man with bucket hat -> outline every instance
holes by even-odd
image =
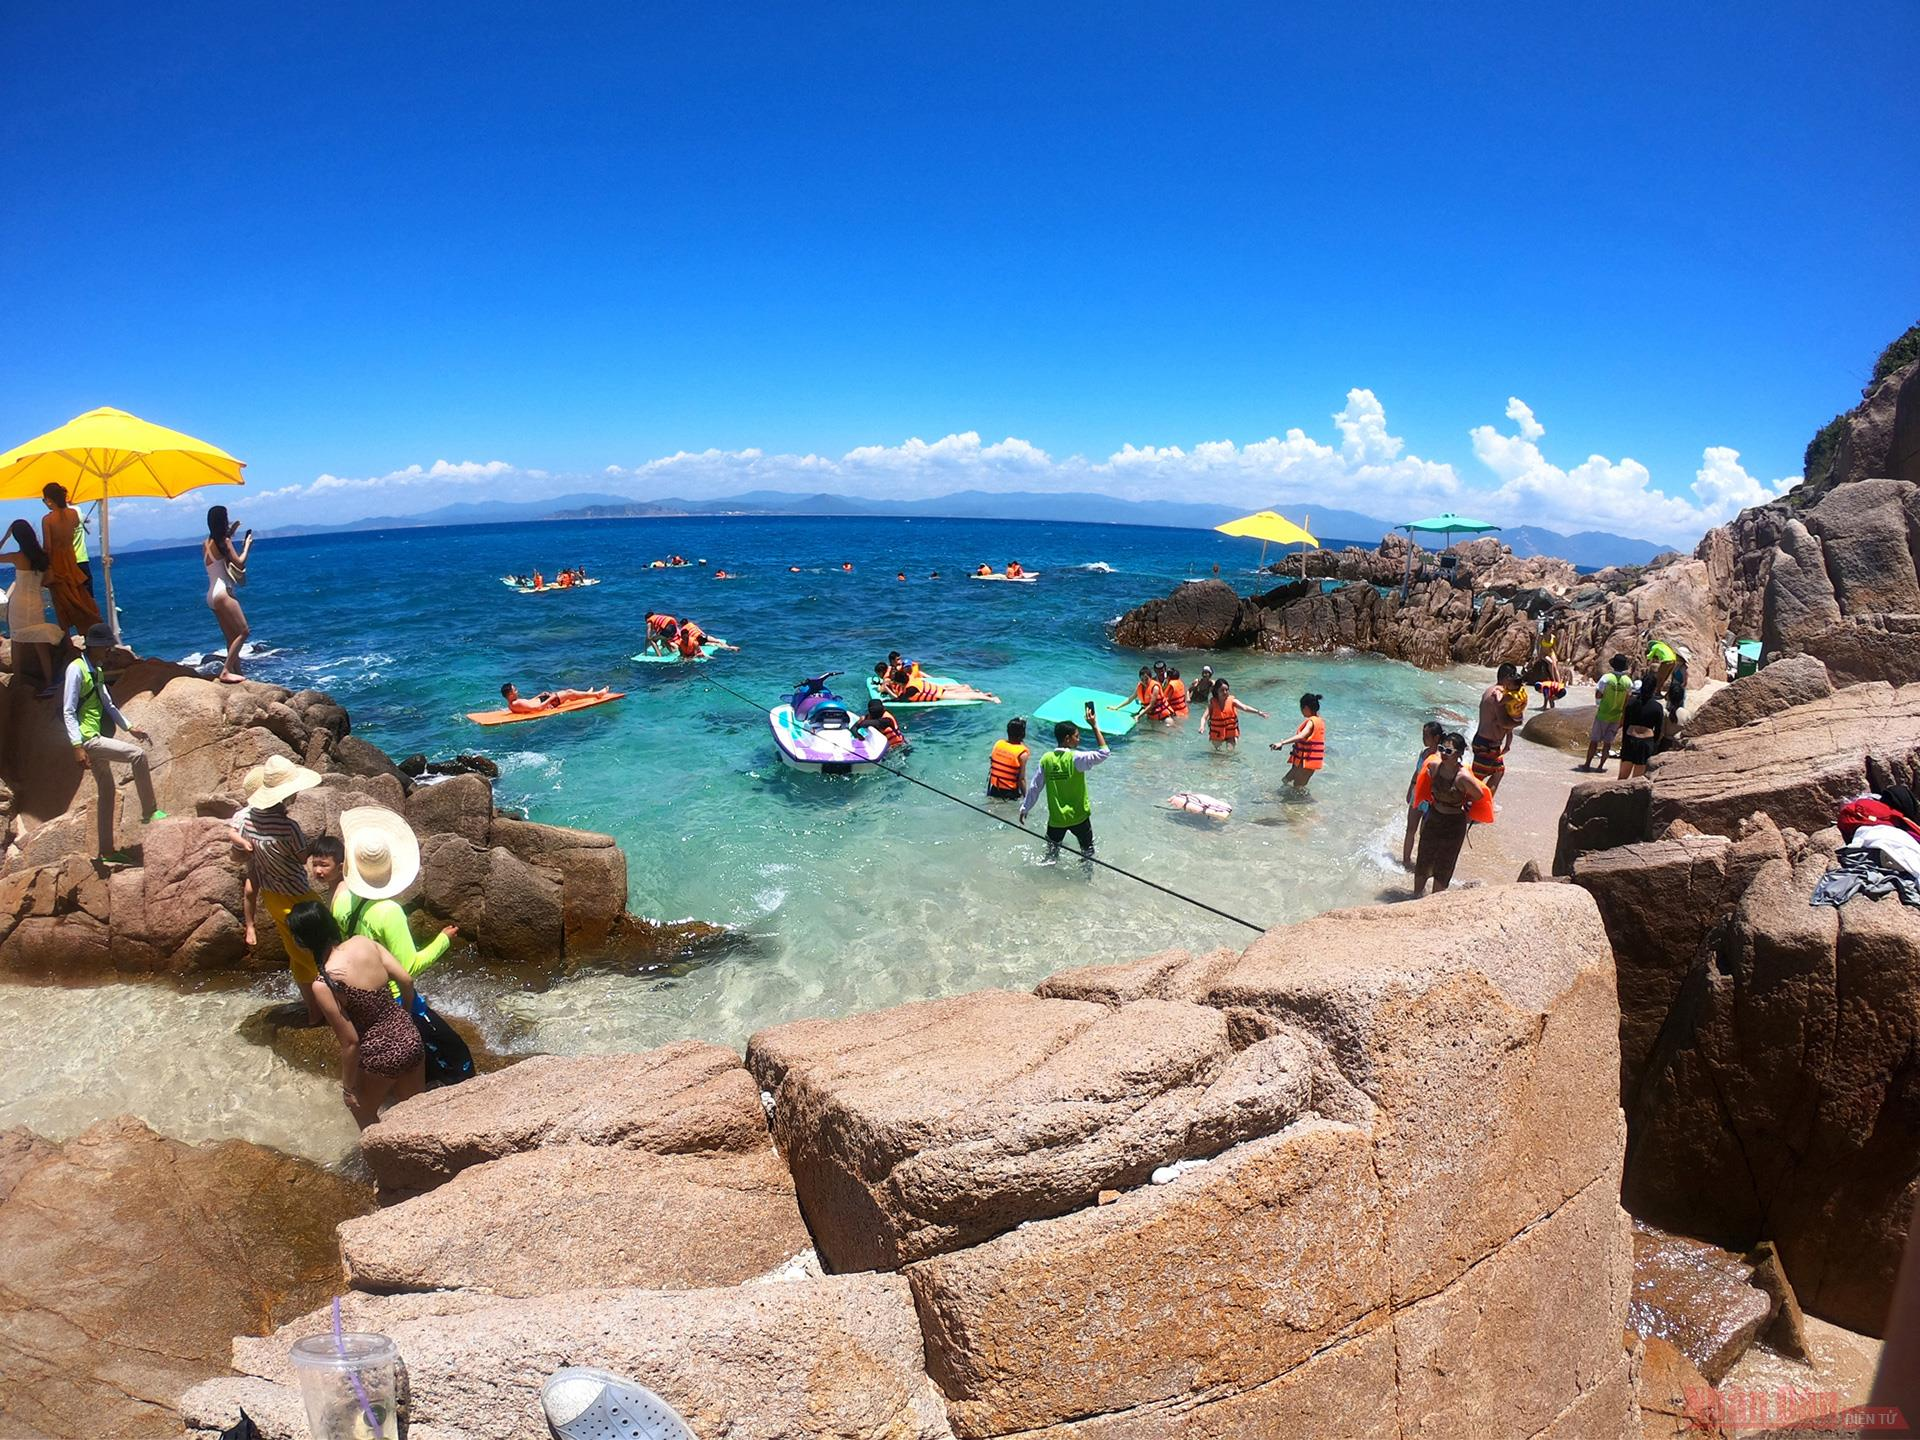
[[[103,623],[93,625],[86,631],[84,652],[68,665],[64,679],[62,707],[65,728],[78,764],[93,771],[98,790],[96,854],[101,865],[126,865],[131,856],[114,848],[117,793],[111,767],[114,762],[129,764],[145,824],[166,816],[156,803],[145,745],[147,733],[128,724],[114,701],[102,671],[115,644],[111,629]],[[122,732],[133,740],[116,738]]]
[[[315,1024],[320,1013],[308,992],[319,978],[313,957],[292,937],[286,918],[296,905],[315,898],[305,867],[309,841],[285,807],[290,797],[321,784],[319,773],[277,754],[247,773],[243,781],[248,803],[230,819],[235,844],[246,853],[248,874],[243,896],[246,943],[256,944],[256,907],[264,905],[285,947],[292,974]]]

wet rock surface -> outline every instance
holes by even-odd
[[[1627,1324],[1641,1336],[1658,1338],[1674,1346],[1710,1382],[1719,1382],[1776,1316],[1777,1303],[1753,1283],[1754,1266],[1727,1250],[1635,1222],[1633,1231],[1634,1279]]]
[[[178,1397],[187,1387],[226,1370],[233,1335],[262,1334],[323,1302],[341,1283],[333,1226],[371,1207],[368,1187],[273,1151],[237,1140],[195,1147],[161,1137],[125,1116],[59,1145],[21,1131],[0,1132],[0,1290],[7,1316],[0,1328],[0,1434],[115,1440],[179,1435]]]

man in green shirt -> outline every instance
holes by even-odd
[[[1091,803],[1086,772],[1110,757],[1110,750],[1099,727],[1094,703],[1088,701],[1084,715],[1098,747],[1092,752],[1077,749],[1081,730],[1070,721],[1062,721],[1055,725],[1057,748],[1041,758],[1018,812],[1022,826],[1044,791],[1048,808],[1047,859],[1057,860],[1063,838],[1071,832],[1086,860],[1094,857],[1094,837],[1091,822]]]
[[[1590,732],[1589,749],[1580,770],[1593,770],[1596,751],[1599,755],[1599,769],[1604,771],[1607,766],[1612,742],[1619,733],[1632,684],[1629,674],[1630,662],[1625,654],[1616,654],[1611,658],[1609,672],[1602,676],[1596,688],[1596,713]]]

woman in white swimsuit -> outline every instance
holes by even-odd
[[[7,618],[9,634],[15,648],[17,667],[30,655],[38,664],[38,696],[51,698],[57,680],[53,646],[65,644],[65,630],[47,621],[44,579],[50,561],[31,525],[22,520],[15,520],[7,532],[6,540],[12,548],[0,555],[0,564],[12,564],[16,577],[7,598]]]
[[[207,515],[208,537],[203,543],[203,560],[208,580],[206,602],[219,624],[227,643],[226,661],[217,679],[225,683],[240,684],[240,652],[250,633],[242,608],[232,592],[230,570],[243,576],[254,535],[249,529],[241,549],[236,552],[231,538],[238,527],[229,522],[226,506],[217,505],[209,508]]]

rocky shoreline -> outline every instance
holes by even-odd
[[[1653,627],[1714,657],[1725,628],[1758,634],[1775,661],[1701,705],[1641,781],[1574,786],[1550,875],[1315,917],[1230,952],[1174,952],[1054,974],[1029,992],[990,991],[761,1030],[742,1052],[688,1041],[640,1054],[536,1058],[397,1104],[362,1139],[376,1191],[242,1142],[189,1148],[121,1120],[58,1147],[20,1131],[0,1138],[0,1289],[21,1299],[0,1345],[0,1418],[29,1434],[216,1435],[246,1412],[270,1440],[306,1434],[286,1348],[328,1324],[322,1303],[340,1289],[347,1323],[394,1336],[411,1375],[411,1433],[423,1440],[540,1440],[539,1381],[561,1363],[594,1363],[633,1374],[683,1411],[696,1434],[742,1440],[1225,1440],[1225,1436],[1494,1436],[1536,1440],[1716,1433],[1687,1397],[1749,1364],[1826,1365],[1836,1327],[1879,1334],[1920,1188],[1920,914],[1892,897],[1815,909],[1807,897],[1837,850],[1836,806],[1865,790],[1920,785],[1920,647],[1892,642],[1920,628],[1920,474],[1875,472],[1890,456],[1920,466],[1920,366],[1875,391],[1837,474],[1710,534],[1694,557],[1589,580],[1490,553],[1467,585],[1429,578],[1404,607],[1372,573],[1387,550],[1318,559],[1356,572],[1324,595],[1316,575],[1248,601],[1209,581],[1129,615],[1122,643],[1372,648],[1423,664],[1492,663],[1538,633],[1524,589],[1564,604],[1576,664]],[[611,841],[497,815],[484,775],[419,785],[355,736],[324,695],[209,684],[141,661],[122,680],[131,718],[154,732],[163,800],[180,818],[151,827],[141,865],[101,882],[80,858],[92,817],[54,818],[72,797],[73,766],[53,767],[28,695],[5,686],[11,861],[0,873],[0,969],[98,980],[277,965],[236,952],[238,884],[216,839],[240,773],[278,752],[324,772],[302,819],[320,827],[350,803],[387,803],[423,832],[425,919],[457,921],[500,964],[636,963],[713,937],[654,929],[628,915],[624,864]],[[195,1307],[176,1336],[125,1322]]]
[[[1879,679],[1902,685],[1920,678],[1920,584],[1912,560],[1920,530],[1920,364],[1908,364],[1869,389],[1860,408],[1840,418],[1838,460],[1823,478],[1706,533],[1691,556],[1667,555],[1644,567],[1613,567],[1584,577],[1562,559],[1518,557],[1490,536],[1459,545],[1442,557],[1415,550],[1404,536],[1390,534],[1377,548],[1310,553],[1275,568],[1302,574],[1247,598],[1218,580],[1194,581],[1128,612],[1114,625],[1115,642],[1131,648],[1256,649],[1268,652],[1373,653],[1432,669],[1458,664],[1489,666],[1534,660],[1543,630],[1560,637],[1560,657],[1578,677],[1595,678],[1614,652],[1640,656],[1652,634],[1689,651],[1697,678],[1728,679],[1722,649],[1727,638],[1758,640],[1767,659],[1809,655],[1820,659],[1840,684]]]
[[[697,921],[657,922],[630,914],[626,859],[612,837],[531,822],[496,810],[490,779],[469,765],[430,780],[406,774],[382,750],[352,733],[347,713],[326,694],[252,683],[226,687],[166,662],[125,658],[109,672],[128,720],[149,732],[155,791],[170,818],[142,828],[131,803],[120,805],[120,843],[137,863],[105,875],[91,863],[96,803],[92,780],[75,770],[56,710],[10,673],[1,675],[0,834],[7,858],[0,870],[0,974],[73,983],[283,971],[287,962],[272,926],[262,925],[253,951],[243,945],[240,868],[230,858],[225,821],[243,802],[241,778],[271,756],[283,756],[322,773],[322,785],[293,799],[290,812],[308,834],[333,833],[342,810],[375,804],[404,815],[421,840],[422,874],[411,908],[421,937],[452,923],[480,961],[548,976],[591,965],[640,969],[726,946],[727,932]]]

